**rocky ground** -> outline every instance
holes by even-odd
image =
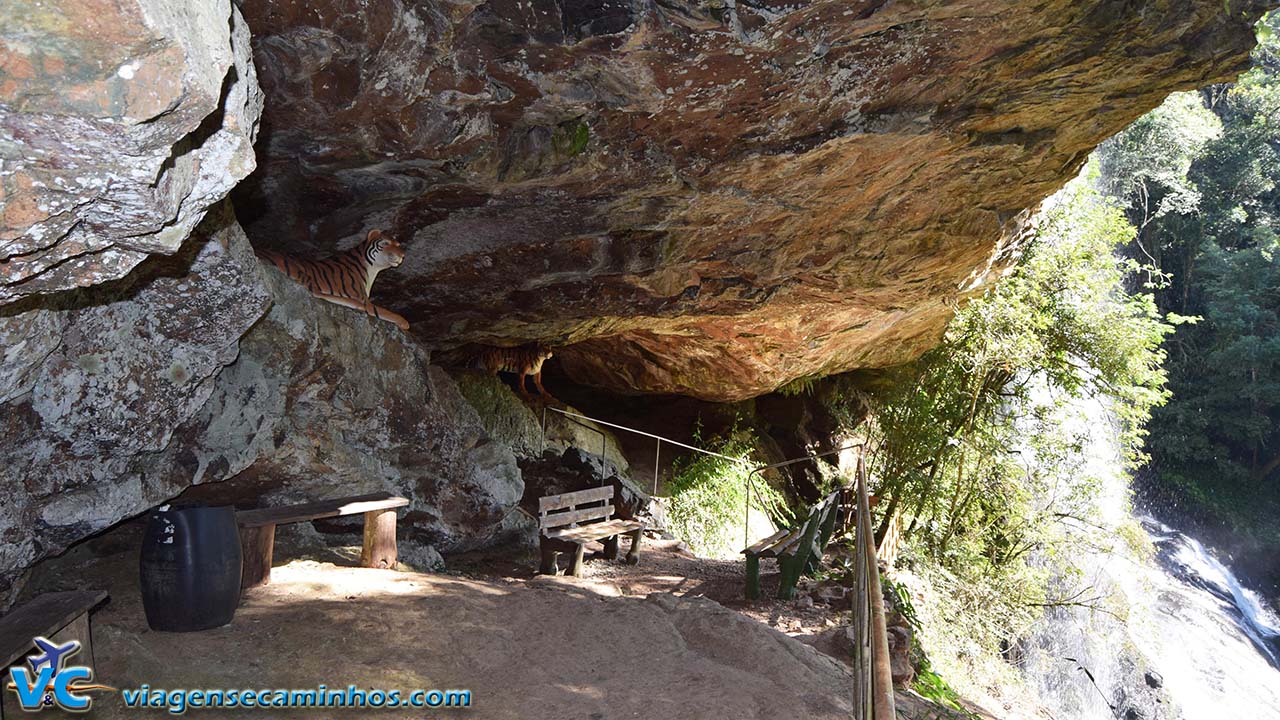
[[[850,675],[846,665],[800,641],[836,624],[831,611],[776,601],[748,605],[741,600],[741,569],[733,563],[693,559],[670,542],[648,542],[639,567],[593,560],[582,579],[534,576],[532,554],[490,553],[454,558],[448,574],[421,573],[404,564],[399,572],[351,568],[359,548],[333,544],[306,525],[282,532],[271,585],[248,591],[232,624],[207,632],[178,634],[149,631],[136,584],[140,528],[136,522],[122,526],[38,567],[27,592],[90,587],[108,588],[112,600],[93,615],[96,678],[119,688],[310,687],[318,683],[392,689],[467,688],[473,692],[473,708],[456,715],[477,718],[712,718],[848,718]],[[954,715],[906,693],[900,694],[900,718],[947,718]],[[115,695],[103,694],[94,706],[95,716],[113,718],[128,714]],[[411,563],[437,563],[408,546],[403,554]],[[422,711],[383,710],[378,717],[421,717]],[[289,717],[335,717],[332,709],[312,715],[290,711]],[[219,717],[248,716],[250,711],[223,711]]]

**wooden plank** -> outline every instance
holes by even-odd
[[[758,555],[765,550],[769,548],[776,542],[780,540],[790,532],[790,528],[784,528],[743,550],[742,553],[748,556]]]
[[[577,543],[581,543],[644,528],[644,524],[637,521],[616,519],[603,522],[580,526],[575,528],[567,528],[551,530],[545,533],[546,537]]]
[[[397,517],[394,510],[384,509],[364,513],[363,543],[361,557],[362,567],[392,569],[396,567],[398,556],[396,532]]]
[[[788,534],[776,542],[770,547],[759,553],[761,557],[777,557],[788,553],[799,540],[803,532],[804,525],[801,525],[788,530]]]
[[[0,656],[3,660],[2,668],[7,668],[15,660],[20,658],[33,648],[33,636],[52,636],[85,614],[109,596],[105,590],[45,593],[18,607],[0,619]],[[77,638],[84,642],[88,642],[87,638]]]
[[[539,524],[542,529],[559,527],[599,519],[606,519],[612,516],[614,512],[613,504],[608,504],[601,507],[590,508],[545,514],[541,515]]]
[[[871,643],[873,714],[874,718],[897,718],[887,635],[886,616],[874,541],[866,486],[867,480],[865,469],[860,463],[858,476],[859,484],[858,490],[859,524],[866,528],[862,536],[863,544],[859,549],[866,557],[867,591],[869,598],[869,622],[871,629]]]
[[[539,498],[539,513],[545,513],[549,511],[597,502],[611,500],[615,494],[612,485]]]
[[[385,493],[375,493],[359,496],[328,499],[314,502],[271,508],[265,508],[241,511],[237,513],[237,523],[243,527],[251,527],[299,522],[325,518],[359,514],[379,510],[392,509],[409,505],[409,499]]]

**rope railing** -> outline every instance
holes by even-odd
[[[548,410],[567,417],[573,423],[601,434],[601,451],[602,475],[604,468],[603,463],[606,450],[605,434],[599,429],[577,421],[584,420],[612,428],[655,439],[657,443],[654,464],[653,493],[657,494],[658,488],[662,443],[665,443],[729,461],[748,467],[754,467],[754,465],[745,460],[701,448],[645,431],[577,413],[544,405],[541,424],[542,446],[546,448],[546,422]]]

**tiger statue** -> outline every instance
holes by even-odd
[[[493,376],[497,376],[501,371],[518,375],[520,394],[526,398],[530,397],[525,382],[526,376],[532,376],[534,384],[541,395],[548,400],[556,400],[543,386],[541,379],[541,370],[544,362],[553,356],[553,351],[545,345],[535,344],[511,348],[493,347],[482,350],[478,359],[479,365]]]
[[[320,260],[300,259],[273,252],[255,250],[256,255],[306,287],[316,297],[340,305],[362,311],[375,318],[393,323],[403,330],[409,329],[409,323],[403,316],[370,302],[370,290],[380,270],[400,266],[406,254],[398,242],[382,235],[381,230],[375,229],[369,232],[365,240],[346,252]]]

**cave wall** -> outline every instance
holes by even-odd
[[[448,553],[493,541],[523,523],[512,511],[524,488],[514,457],[430,355],[434,348],[544,340],[557,346],[555,365],[573,381],[625,393],[678,393],[714,401],[750,399],[795,378],[905,361],[935,343],[955,301],[980,290],[1016,258],[1028,210],[1073,174],[1094,145],[1175,90],[1226,79],[1244,67],[1262,0],[1004,1],[724,3],[510,0],[270,0],[234,5],[228,0],[20,0],[0,6],[0,488],[0,607],[10,602],[30,563],[180,494],[253,504],[386,489],[411,497],[404,531]],[[255,246],[314,256],[347,246],[371,227],[386,228],[409,248],[405,265],[380,276],[374,297],[413,321],[412,336],[354,312],[322,303],[254,260],[243,222]],[[528,416],[512,431],[529,440]]]
[[[229,0],[8,0],[0,5],[0,305],[30,296],[88,286],[121,278],[150,256],[175,254],[211,205],[221,199],[256,166],[254,147],[263,100],[250,51],[249,28]]]
[[[0,392],[0,485],[8,490],[0,506],[0,608],[13,599],[24,568],[82,538],[176,496],[194,485],[217,484],[203,499],[247,505],[271,504],[386,490],[412,498],[401,530],[444,551],[462,550],[493,541],[520,524],[510,513],[524,489],[512,450],[487,436],[479,417],[448,375],[430,364],[429,353],[390,324],[314,299],[300,286],[257,261],[228,203],[213,208],[177,256],[147,263],[123,281],[45,300],[40,306],[0,316],[0,340],[5,350]]]
[[[269,95],[258,169],[237,191],[237,206],[255,243],[307,255],[330,253],[371,227],[386,227],[409,248],[405,264],[376,291],[430,346],[547,341],[574,380],[624,393],[675,393],[720,401],[752,398],[797,378],[902,363],[935,344],[957,301],[980,291],[1013,262],[1024,236],[1026,213],[1075,174],[1095,146],[1175,91],[1229,79],[1247,66],[1255,22],[1268,0],[1039,0],[722,2],[602,0],[385,0],[265,0],[244,4],[262,84]]]

